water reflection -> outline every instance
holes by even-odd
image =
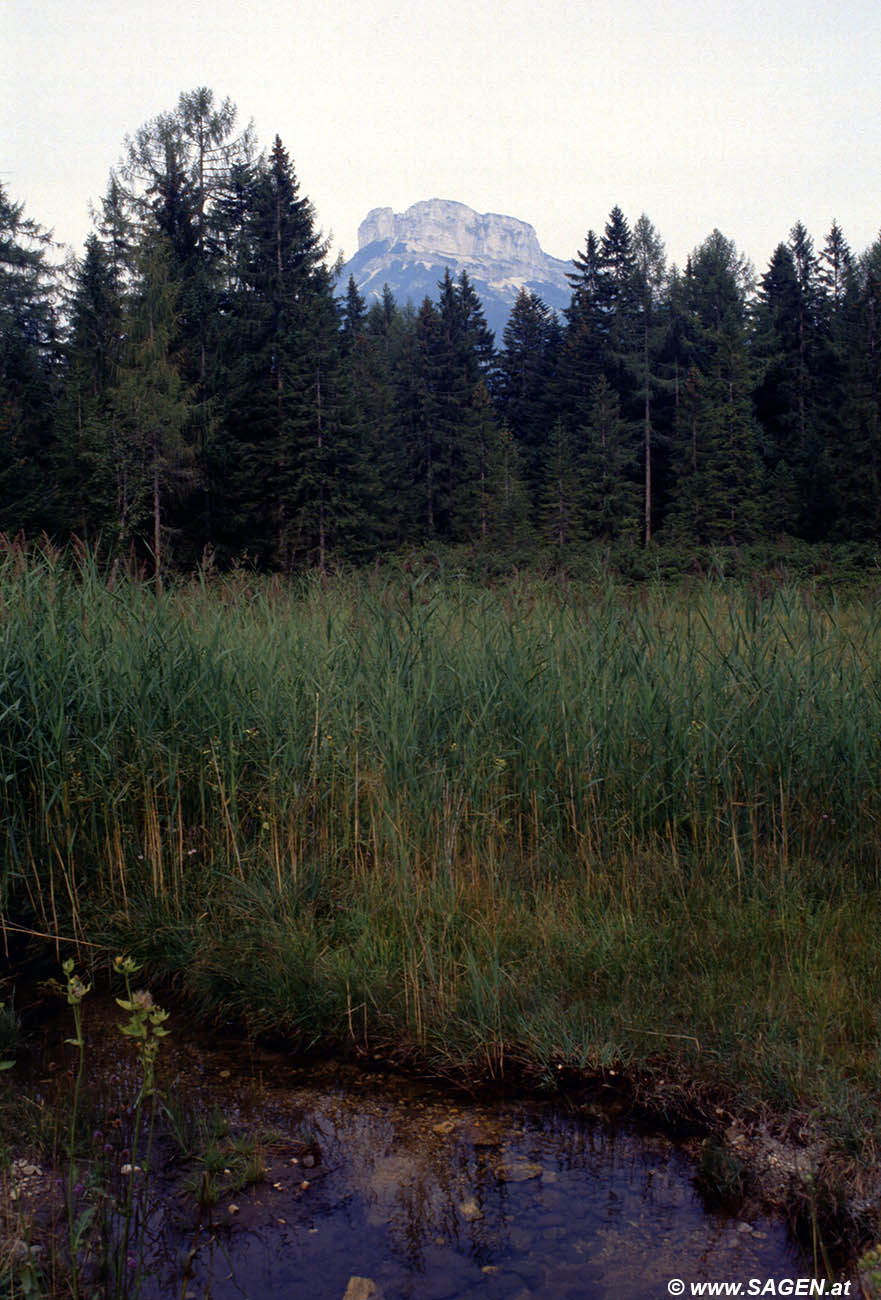
[[[295,1069],[283,1054],[248,1055],[240,1045],[227,1051],[191,1036],[164,1051],[164,1091],[180,1112],[223,1113],[234,1133],[270,1133],[265,1180],[201,1213],[184,1169],[170,1165],[154,1185],[158,1194],[150,1217],[145,1300],[288,1300],[342,1300],[352,1277],[368,1278],[384,1300],[622,1300],[666,1296],[668,1279],[732,1281],[779,1279],[810,1274],[780,1224],[735,1221],[705,1212],[692,1186],[692,1167],[683,1152],[663,1135],[639,1133],[625,1121],[608,1122],[573,1105],[458,1101],[432,1088],[333,1065]],[[92,1019],[91,1057],[96,1076],[122,1078],[115,1032],[102,1039]]]
[[[705,1213],[693,1189],[691,1164],[672,1142],[659,1135],[639,1135],[622,1123],[612,1127],[595,1118],[533,1105],[465,1105],[388,1080],[377,1086],[344,1071],[329,1070],[316,1080],[283,1084],[265,1075],[261,1088],[237,1104],[237,1112],[292,1134],[310,1127],[319,1139],[320,1163],[308,1174],[281,1155],[263,1184],[244,1196],[235,1216],[220,1205],[197,1253],[189,1297],[309,1297],[319,1300],[342,1300],[350,1276],[372,1279],[387,1300],[543,1300],[591,1297],[637,1298],[665,1294],[668,1278],[727,1280],[781,1278],[807,1272],[781,1226],[765,1222],[745,1224]],[[156,1296],[171,1294],[176,1278],[167,1271]]]

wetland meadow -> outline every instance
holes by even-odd
[[[612,1089],[617,1107],[689,1134],[707,1195],[771,1206],[830,1259],[855,1256],[878,1239],[881,1054],[881,585],[844,589],[774,577],[735,582],[697,577],[670,583],[509,576],[489,583],[401,567],[331,577],[267,578],[243,572],[179,579],[161,591],[87,556],[7,547],[0,557],[0,940],[3,946],[4,1126],[1,1155],[7,1171],[29,1153],[21,1015],[40,984],[73,957],[83,981],[107,987],[123,953],[158,1000],[247,1043],[380,1065],[465,1087],[561,1096],[579,1089]],[[71,1158],[80,1140],[75,1123],[61,1144]]]

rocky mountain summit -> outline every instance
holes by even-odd
[[[344,265],[338,289],[343,294],[351,274],[368,305],[380,298],[387,283],[400,306],[410,300],[417,308],[426,295],[436,301],[438,283],[447,267],[454,277],[466,270],[483,304],[488,324],[499,341],[511,308],[521,286],[538,294],[547,305],[560,310],[568,303],[571,291],[566,276],[573,263],[551,257],[541,249],[534,227],[516,218],[494,213],[480,214],[460,202],[432,199],[415,203],[402,214],[385,207],[372,209],[358,228],[359,251]]]

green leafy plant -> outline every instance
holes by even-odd
[[[117,998],[117,1004],[130,1018],[118,1028],[123,1035],[134,1040],[141,1067],[141,1082],[135,1103],[132,1146],[133,1159],[137,1154],[141,1140],[143,1106],[148,1102],[150,1111],[145,1154],[143,1158],[143,1177],[140,1181],[142,1218],[146,1211],[156,1113],[155,1070],[161,1041],[169,1032],[164,1026],[169,1014],[156,1004],[149,990],[132,990],[131,979],[141,968],[130,956],[116,956],[113,968],[124,977],[126,988],[126,998]],[[129,1177],[123,1210],[124,1226],[116,1273],[117,1283],[116,1300],[121,1300],[124,1291],[123,1266],[128,1266],[136,1181],[134,1164]],[[139,1295],[143,1268],[143,1250],[139,1248],[136,1260],[135,1292]]]
[[[63,984],[55,985],[70,1006],[74,1022],[74,1035],[65,1041],[75,1049],[74,1079],[67,1125],[65,1190],[67,1236],[65,1260],[61,1262],[53,1245],[52,1274],[65,1276],[72,1300],[97,1296],[96,1285],[103,1285],[103,1294],[116,1300],[127,1300],[140,1295],[144,1276],[144,1232],[148,1210],[151,1161],[156,1108],[156,1065],[168,1013],[154,1002],[149,990],[132,990],[131,979],[140,968],[130,957],[117,957],[113,968],[125,981],[126,997],[116,999],[129,1018],[117,1027],[123,1037],[134,1042],[139,1065],[138,1090],[132,1104],[133,1119],[129,1139],[131,1160],[119,1168],[117,1176],[126,1180],[120,1193],[114,1170],[103,1157],[86,1159],[81,1152],[79,1130],[82,1120],[87,1054],[83,1004],[92,986],[77,973],[73,957],[62,962]]]
[[[85,1042],[83,1034],[82,1003],[91,988],[75,972],[74,958],[63,961],[62,970],[66,978],[66,998],[74,1017],[75,1037],[65,1040],[76,1048],[77,1060],[67,1155],[68,1165],[66,1205],[68,1228],[68,1242],[71,1270],[71,1287],[74,1300],[78,1300],[81,1280],[80,1259],[96,1209],[95,1205],[86,1205],[77,1213],[79,1183],[76,1156],[76,1133],[85,1064]]]

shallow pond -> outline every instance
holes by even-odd
[[[239,1191],[223,1186],[213,1207],[198,1210],[193,1163],[167,1164],[167,1146],[159,1144],[166,1166],[150,1185],[157,1194],[149,1220],[144,1295],[152,1299],[269,1300],[294,1297],[322,1300],[384,1295],[385,1300],[559,1300],[607,1297],[621,1299],[667,1296],[670,1279],[722,1281],[776,1280],[811,1274],[782,1225],[762,1220],[739,1221],[706,1212],[693,1186],[694,1167],[682,1149],[662,1134],[639,1131],[623,1117],[613,1119],[578,1101],[465,1101],[428,1085],[330,1064],[302,1067],[281,1054],[189,1037],[184,1044],[168,1039],[163,1049],[166,1103],[183,1127],[200,1115],[208,1127],[222,1115],[226,1141],[259,1133],[266,1178]],[[106,1077],[122,1096],[134,1086],[114,1035],[97,1033],[93,1017],[89,1072]]]

